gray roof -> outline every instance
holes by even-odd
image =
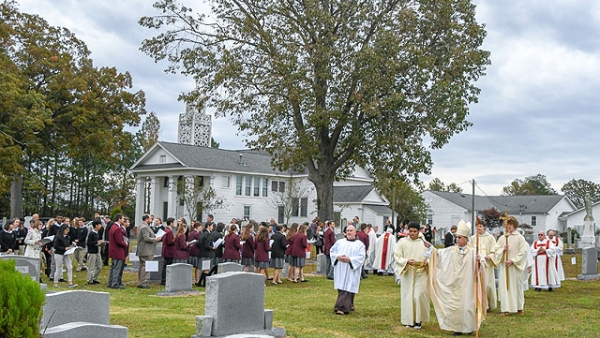
[[[165,142],[162,141],[157,144],[175,157],[182,164],[166,164],[144,165],[139,164],[130,169],[133,171],[157,169],[182,168],[194,168],[206,170],[229,171],[233,171],[268,174],[291,174],[291,171],[283,172],[271,167],[271,156],[262,152],[244,150],[240,151],[228,150],[175,143]],[[245,165],[240,165],[240,155],[242,155],[242,160]]]
[[[359,203],[363,201],[374,188],[373,186],[369,185],[362,185],[358,186],[334,186],[333,191],[333,203]]]
[[[386,206],[380,205],[365,204],[364,206],[370,209],[379,215],[390,215],[392,214],[392,210]]]
[[[542,214],[548,212],[566,196],[560,195],[534,195],[512,196],[481,196],[475,195],[475,210],[480,211],[493,207],[497,209],[501,212],[508,211],[509,214]],[[470,211],[472,204],[472,195],[468,194],[437,191],[429,191],[443,198]]]

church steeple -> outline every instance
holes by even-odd
[[[186,103],[186,112],[179,115],[178,142],[182,144],[187,144],[191,145],[209,147],[211,146],[212,130],[212,121],[211,116],[206,114],[204,108],[199,109],[197,104],[193,103]]]

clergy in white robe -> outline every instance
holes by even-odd
[[[544,289],[551,291],[555,288],[559,287],[558,283],[558,275],[554,266],[555,250],[554,244],[546,238],[543,231],[538,234],[538,240],[531,245],[531,253],[534,258],[534,263],[532,267],[531,280],[531,286],[537,291]]]
[[[395,268],[396,274],[400,281],[400,285],[401,323],[407,327],[411,327],[420,330],[422,322],[428,322],[430,319],[430,312],[429,297],[427,293],[427,284],[428,280],[426,251],[428,251],[423,238],[419,231],[420,226],[418,222],[411,221],[408,225],[408,236],[397,243],[394,250]],[[391,229],[389,229],[390,233],[386,233],[393,241],[394,237]],[[383,236],[378,239],[381,240]]]
[[[498,268],[498,297],[500,304],[502,315],[506,315],[517,312],[522,314],[524,306],[523,280],[527,262],[527,254],[529,247],[525,239],[516,229],[518,226],[518,222],[515,217],[509,216],[506,221],[507,230],[505,235],[499,237],[496,243],[494,262]]]
[[[373,269],[377,269],[378,274],[382,275],[384,273],[390,274],[390,275],[394,273],[394,249],[396,245],[396,240],[392,229],[388,229],[385,233],[378,238],[375,245],[375,257],[373,265]]]
[[[367,232],[369,240],[369,246],[367,252],[366,262],[365,265],[367,270],[371,270],[375,269],[373,265],[373,264],[375,257],[375,247],[377,239],[377,237],[376,233],[373,229],[372,225],[368,223],[368,232]]]
[[[346,238],[338,240],[333,246],[330,251],[331,260],[334,267],[334,287],[338,292],[338,297],[334,309],[336,313],[342,315],[347,314],[354,309],[354,296],[358,293],[361,277],[361,271],[365,260],[366,254],[365,245],[356,237],[356,229],[353,225],[349,225],[346,229]]]
[[[478,258],[475,248],[468,244],[468,237],[470,233],[470,227],[461,221],[456,232],[456,245],[442,249],[432,249],[429,264],[428,292],[434,306],[439,325],[442,330],[453,331],[457,334],[474,332],[478,329],[485,316],[487,308],[487,300],[483,275],[485,270],[477,268]]]
[[[476,226],[476,230],[479,235],[479,239],[477,240],[477,234],[470,237],[470,245],[476,247],[478,241],[479,245],[478,249],[479,255],[483,258],[481,268],[486,271],[484,274],[485,278],[484,282],[486,291],[487,298],[488,310],[497,308],[497,298],[495,274],[494,254],[495,252],[496,241],[493,235],[486,231],[486,226],[482,223],[478,223]]]
[[[555,247],[556,257],[554,261],[555,268],[558,274],[558,285],[560,282],[565,280],[564,270],[562,261],[563,251],[563,247],[564,243],[560,237],[555,235],[555,230],[548,230],[548,239],[553,243]]]

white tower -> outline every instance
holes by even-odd
[[[200,111],[196,104],[187,103],[186,106],[186,112],[179,115],[179,123],[178,142],[182,144],[188,144],[198,146],[211,147],[212,129],[212,123],[211,116],[206,114],[203,107]]]

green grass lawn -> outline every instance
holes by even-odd
[[[274,309],[274,325],[285,328],[289,337],[396,337],[400,335],[410,337],[448,337],[451,333],[440,330],[432,308],[431,313],[431,322],[425,323],[420,331],[404,328],[400,323],[400,306],[399,288],[391,276],[380,277],[371,275],[361,282],[360,291],[355,300],[356,311],[347,316],[334,315],[333,308],[337,294],[333,287],[333,282],[319,276],[309,275],[316,267],[308,265],[307,270],[309,282],[295,284],[287,282],[277,286],[267,286],[265,290],[265,308]],[[530,290],[525,293],[525,314],[502,317],[497,309],[489,313],[480,330],[480,337],[600,337],[600,281],[585,282],[572,279],[581,271],[581,256],[577,255],[577,265],[571,265],[571,254],[562,257],[568,280],[563,282],[562,287],[551,293]],[[204,314],[204,288],[194,288],[202,294],[184,297],[160,297],[156,295],[165,288],[155,283],[150,289],[138,289],[134,286],[138,274],[125,272],[123,281],[129,286],[123,290],[108,289],[105,285],[109,268],[103,266],[99,285],[86,285],[84,272],[74,272],[78,288],[111,293],[111,323],[129,327],[129,337],[188,337],[195,333],[195,316]],[[61,283],[61,290],[66,290],[66,284]],[[49,290],[55,289],[49,284]]]

